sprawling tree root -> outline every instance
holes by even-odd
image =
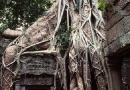
[[[9,29],[7,29],[1,34],[5,37],[10,38],[14,38],[14,39],[21,35],[22,35],[22,31],[16,30],[12,30],[8,28]]]
[[[10,90],[12,85],[14,81],[11,79],[16,76],[17,76],[20,70],[20,56],[24,54],[36,54],[40,53],[47,54],[54,53],[57,60],[59,68],[60,70],[56,70],[55,77],[60,73],[62,77],[60,78],[63,85],[63,89],[66,90],[70,89],[71,90],[92,90],[97,88],[97,90],[107,90],[107,85],[105,81],[106,79],[105,74],[106,74],[102,56],[102,44],[105,38],[104,37],[104,22],[102,16],[102,14],[100,10],[98,10],[98,6],[97,4],[98,0],[81,0],[78,2],[74,0],[57,0],[57,1],[48,12],[46,16],[42,17],[31,26],[28,28],[26,34],[30,36],[30,37],[29,41],[25,35],[23,35],[19,37],[13,42],[9,45],[5,52],[5,54],[3,60],[4,71],[3,76],[3,90]],[[69,30],[70,26],[72,30],[70,34],[70,40],[69,45],[63,57],[60,52],[59,47],[56,47],[58,34],[57,32],[60,25],[66,18],[67,23],[67,27]],[[28,51],[27,50],[33,46],[37,46],[40,50],[34,52]],[[66,83],[68,82],[67,77],[69,73],[70,79],[70,83]],[[15,62],[16,64],[17,65],[15,69],[12,68],[12,64],[13,66]],[[68,74],[67,72],[66,68],[70,69]],[[12,53],[11,54],[9,50],[10,48],[12,49]],[[93,85],[95,85],[98,87],[93,88]],[[70,59],[67,59],[67,55],[68,57]],[[65,63],[68,62],[68,64]],[[76,10],[74,9],[77,8]]]
[[[27,29],[26,34],[30,36],[30,41],[27,42],[27,37],[23,35],[18,37],[19,38],[17,38],[11,43],[10,43],[5,52],[3,59],[3,68],[4,66],[3,73],[3,81],[2,90],[9,90],[11,89],[14,82],[14,81],[11,79],[17,75],[20,68],[20,55],[29,48],[35,46],[35,45],[39,45],[38,47],[39,49],[43,49],[44,50],[49,48],[50,44],[48,41],[50,41],[50,39],[54,32],[55,27],[57,23],[57,12],[58,8],[57,3],[58,5],[57,1],[51,8],[48,12],[47,15],[40,18],[31,26]],[[17,63],[17,67],[14,69],[11,67],[15,64],[13,63]]]

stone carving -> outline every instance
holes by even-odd
[[[45,77],[41,76],[32,76],[30,77],[22,77],[20,81],[20,85],[53,85],[53,76],[49,76]]]
[[[22,62],[20,74],[22,75],[23,74],[31,74],[36,75],[45,74],[49,74],[53,75],[56,69],[56,61],[53,56],[49,55],[44,55],[46,56],[22,56],[20,60],[24,62],[23,64]]]

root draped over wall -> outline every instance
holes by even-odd
[[[11,43],[9,45],[5,51],[3,58],[3,81],[2,90],[10,90],[15,81],[11,78],[18,76],[20,70],[20,66],[22,62],[19,57],[24,54],[54,54],[57,61],[58,69],[54,75],[55,77],[59,74],[56,73],[61,73],[61,77],[60,81],[63,85],[62,86],[64,90],[107,90],[106,76],[107,72],[106,73],[104,62],[102,50],[102,45],[105,40],[104,21],[102,16],[102,12],[98,9],[98,3],[97,5],[98,0],[78,0],[65,0],[57,0],[57,2],[53,4],[53,5],[47,13],[47,15],[40,18],[31,26],[28,28],[26,33],[29,35],[30,39],[27,43],[27,38],[23,35],[22,35],[17,38]],[[64,54],[61,53],[59,47],[56,45],[58,40],[59,33],[57,33],[62,22],[64,22],[64,21],[68,22],[66,23],[67,29],[71,28],[71,31],[69,37],[69,43],[67,48],[64,52]],[[38,49],[35,51],[29,51],[29,48],[33,48],[31,47],[36,46]],[[17,63],[15,70],[13,67],[14,63]],[[56,89],[56,85],[54,85],[54,89]],[[70,76],[68,81],[67,79],[69,75]],[[67,71],[68,68],[68,73]],[[69,81],[70,83],[67,82]]]

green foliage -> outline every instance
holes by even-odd
[[[26,38],[26,44],[27,46],[30,41],[30,37],[29,34],[26,33],[26,29],[24,29],[23,32],[23,34]],[[39,49],[35,46],[32,47],[27,50],[31,51],[35,51]]]
[[[52,5],[53,1],[54,0],[0,0],[0,23],[7,23],[9,28],[14,29],[20,26],[22,26],[26,28],[31,25],[34,21],[36,21],[37,18],[45,14],[45,11],[49,9],[48,8]]]
[[[37,51],[39,49],[35,46],[33,46],[27,50],[31,51]]]
[[[7,24],[2,24],[0,27],[0,33],[4,33],[2,32],[9,27],[8,26]]]
[[[116,0],[111,0],[111,4],[107,2],[109,1],[107,0],[103,0],[96,3],[99,5],[99,9],[102,11],[108,10],[109,11],[113,10],[112,9],[112,5],[115,1]]]
[[[0,27],[0,39],[2,36],[2,34],[4,31],[5,30],[9,27],[8,26],[7,24],[2,24]]]
[[[26,38],[26,43],[27,45],[30,40],[30,36],[27,34],[25,28],[23,31],[23,34]]]
[[[101,11],[104,11],[106,7],[106,3],[102,1],[100,1],[98,2],[99,8]]]
[[[79,12],[79,3],[80,1],[79,0],[75,0],[76,4],[74,8],[75,11]]]
[[[67,23],[65,22],[66,23],[62,23],[60,26],[57,34],[59,35],[57,41],[58,39],[59,47],[60,51],[66,51],[67,48],[69,44],[69,38],[71,31],[71,26],[68,30],[67,27]]]
[[[13,41],[10,39],[8,39],[0,38],[0,56],[2,56],[6,48],[9,44],[9,43]]]

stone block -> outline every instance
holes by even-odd
[[[107,40],[107,45],[108,45],[120,37],[127,33],[130,29],[130,16],[127,16],[125,17],[116,24],[110,29],[108,29],[110,30],[106,32]]]
[[[106,56],[111,55],[114,53],[115,53],[120,50],[124,48],[128,45],[130,45],[130,30],[129,28],[129,32],[128,32],[116,40],[110,44],[104,49],[105,53]]]
[[[106,20],[110,20],[108,19],[112,18],[112,16],[116,13],[113,9],[112,11],[105,11],[104,13],[104,17]]]
[[[124,8],[130,1],[130,0],[121,0],[118,2],[118,6],[121,8]]]
[[[110,18],[106,24],[106,30],[108,30],[117,23],[119,22],[119,19],[120,21],[123,17],[123,15],[121,15],[118,13],[115,14]]]
[[[125,15],[129,15],[130,13],[130,2],[125,8],[124,10],[125,14]]]
[[[130,15],[130,3],[128,3],[130,0],[127,0],[129,1],[126,0],[123,2],[126,3],[124,8],[123,9],[119,6],[118,5],[114,6],[113,5],[113,10],[111,11],[106,12],[105,15],[106,16],[108,17],[106,19],[105,17],[106,24],[105,29],[108,30],[117,23],[120,21],[118,20],[120,20],[124,17]],[[126,1],[127,1],[128,2],[124,2]],[[121,4],[121,1],[120,2]],[[126,4],[127,4],[127,5],[126,6]]]

